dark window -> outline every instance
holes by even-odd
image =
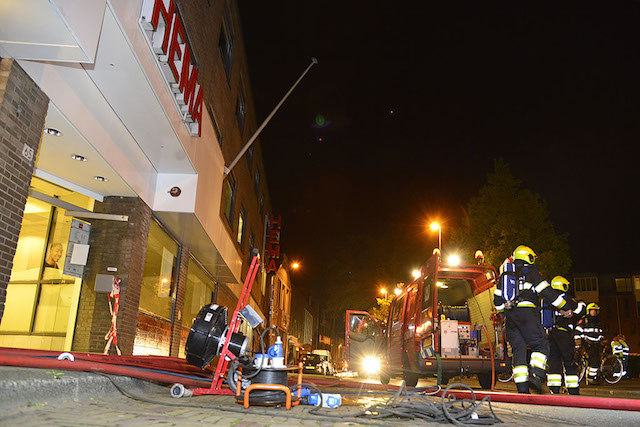
[[[253,251],[255,244],[255,237],[253,232],[251,232],[249,236],[249,242],[247,262],[249,264],[251,263],[253,255]]]
[[[238,125],[241,135],[243,134],[244,123],[245,119],[245,97],[242,85],[240,85],[236,102],[236,114]]]
[[[575,291],[581,292],[590,291],[598,291],[598,286],[597,277],[584,277],[580,278],[574,278],[574,285]]]
[[[225,7],[225,15],[223,19],[220,31],[219,42],[219,49],[221,57],[227,78],[229,80],[231,73],[232,62],[233,54],[233,41],[230,29],[230,22],[228,11]]]
[[[249,171],[253,170],[252,169],[253,155],[253,150],[254,146],[252,145],[247,149],[246,153],[246,157],[248,164]]]
[[[631,278],[616,278],[615,281],[616,288],[616,292],[631,292],[633,288],[632,287],[632,282]]]
[[[264,211],[265,197],[263,193],[260,197],[260,211],[261,217],[264,213]]]
[[[226,178],[224,185],[223,192],[223,198],[222,202],[223,206],[223,213],[229,224],[233,228],[233,221],[235,204],[237,187],[237,183],[233,175],[229,174]]]
[[[222,147],[223,139],[222,135],[219,128],[215,115],[211,106],[207,105],[207,110],[209,113],[212,123],[214,131],[220,147]]]
[[[254,180],[254,190],[257,197],[259,195],[260,187],[260,175],[259,170],[257,170],[255,171]]]

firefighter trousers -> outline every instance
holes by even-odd
[[[547,356],[549,352],[549,343],[546,338],[544,330],[540,322],[539,310],[532,307],[516,307],[506,311],[506,335],[513,352],[513,365],[514,381],[520,393],[529,393],[530,373],[535,376],[533,385],[539,387],[540,383],[545,377]],[[531,357],[527,361],[527,347],[531,348]]]
[[[558,394],[562,385],[563,367],[564,371],[565,385],[569,393],[575,395],[579,394],[579,379],[575,359],[574,336],[573,331],[567,330],[560,330],[555,327],[550,330],[548,337],[550,349],[549,353],[548,364],[547,384],[552,393]]]
[[[594,342],[589,342],[588,340],[587,344],[588,368],[587,373],[587,377],[589,380],[596,381],[598,380],[598,373],[601,361],[601,353],[602,349],[600,341]]]

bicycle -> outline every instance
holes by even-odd
[[[610,353],[610,345],[603,348],[601,356],[601,362],[598,371],[601,377],[609,384],[616,384],[622,379],[623,365],[619,357]],[[586,355],[586,350],[581,346],[577,351],[575,360],[577,365],[579,380],[580,383],[585,376],[588,366],[588,359]]]

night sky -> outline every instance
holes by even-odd
[[[283,216],[283,249],[289,257],[301,260],[304,267],[296,279],[296,285],[318,287],[334,251],[347,250],[363,265],[360,248],[345,236],[371,236],[388,229],[399,230],[397,243],[415,260],[426,260],[438,239],[424,227],[434,217],[444,220],[443,247],[447,245],[447,233],[462,221],[463,208],[485,182],[496,158],[504,158],[523,185],[545,198],[557,233],[568,233],[574,273],[640,272],[640,200],[638,162],[640,135],[640,2],[537,2],[403,2],[343,1],[239,2],[251,87],[260,124],[314,57],[319,60],[260,136],[273,208]]]

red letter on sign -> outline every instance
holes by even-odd
[[[267,257],[270,258],[279,258],[280,246],[281,245],[276,245],[268,244],[267,247]]]
[[[200,86],[198,92],[195,102],[193,110],[194,111],[190,111],[193,121],[198,123],[198,136],[201,135],[202,117],[203,90],[202,86]]]
[[[189,112],[193,114],[193,108],[196,97],[195,91],[197,82],[197,70],[195,66],[191,66],[190,55],[191,57],[189,46],[187,45],[184,50],[182,69],[180,79],[179,89],[183,94],[183,98],[185,103],[188,107]]]
[[[163,0],[155,0],[152,14],[151,23],[154,29],[157,30],[159,22],[159,16],[161,12],[165,25],[165,29],[163,41],[162,45],[162,49],[163,53],[166,53],[173,20],[174,20],[175,16],[174,12],[175,8],[173,0],[169,0],[169,7],[165,9]]]
[[[174,21],[173,31],[172,32],[171,43],[168,56],[168,63],[172,72],[176,82],[179,82],[181,79],[175,64],[175,61],[182,59],[182,53],[179,46],[178,40],[178,36],[180,36],[180,40],[182,43],[186,43],[185,40],[184,30],[183,29],[180,20],[176,17]]]
[[[280,214],[277,218],[272,215],[270,217],[270,228],[273,229],[277,229],[281,228],[281,218]]]
[[[274,259],[271,259],[267,267],[267,273],[276,272],[277,270],[276,264]]]
[[[269,243],[276,243],[276,244],[280,242],[280,231],[278,230],[270,230],[268,240]]]

